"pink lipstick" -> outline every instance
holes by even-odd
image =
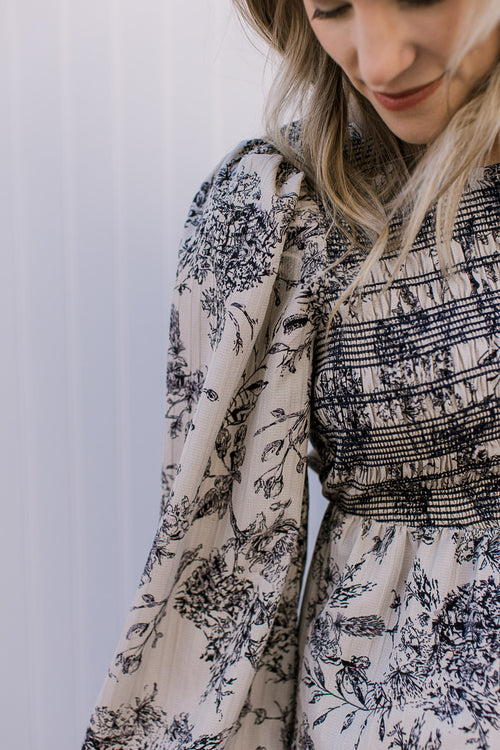
[[[437,79],[421,87],[416,88],[396,94],[388,94],[374,91],[372,92],[377,101],[385,108],[392,111],[401,111],[415,107],[433,94],[443,82],[444,74]]]

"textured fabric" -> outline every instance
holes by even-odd
[[[479,170],[461,201],[452,242],[454,268],[446,279],[439,270],[431,215],[421,230],[412,251],[396,280],[386,289],[395,260],[389,256],[380,261],[355,299],[342,307],[329,334],[317,336],[313,366],[311,434],[324,493],[331,501],[318,540],[303,605],[297,718],[300,750],[399,748],[422,750],[500,747],[500,411],[500,296],[499,292],[500,166]],[[325,292],[331,300],[336,297],[336,282]]]
[[[346,248],[340,229],[331,229],[302,175],[264,142],[254,140],[233,152],[201,189],[190,212],[181,249],[170,328],[163,500],[159,526],[133,606],[86,736],[84,750],[181,750],[206,748],[235,750],[346,750],[377,747],[429,750],[500,747],[500,631],[499,432],[499,168],[481,169],[463,198],[452,245],[456,264],[446,280],[439,274],[430,215],[402,271],[386,290],[394,258],[386,257],[374,267],[370,281],[341,309],[325,337],[331,304],[355,276],[362,258],[352,254],[331,268]],[[302,604],[300,629],[295,618],[304,564],[307,500],[306,455],[308,436],[315,448],[311,461],[331,502],[322,524]]]
[[[164,501],[158,531],[131,611],[85,741],[85,748],[148,749],[263,747],[290,747],[293,719],[293,705],[297,674],[297,607],[305,553],[305,477],[309,416],[312,346],[321,310],[309,286],[324,254],[326,226],[299,173],[267,144],[250,142],[229,156],[194,199],[181,246],[170,328],[164,469]]]

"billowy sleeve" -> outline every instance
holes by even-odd
[[[312,349],[317,315],[309,282],[318,270],[324,246],[325,227],[314,200],[307,195],[303,175],[268,144],[254,140],[231,153],[195,197],[180,248],[169,338],[162,507],[158,528],[123,632],[84,739],[84,750],[188,750],[278,748],[289,750],[293,721],[297,658],[297,609],[304,564],[307,502],[306,462]]]

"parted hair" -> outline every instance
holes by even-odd
[[[426,146],[413,146],[400,141],[388,128],[367,100],[356,91],[343,71],[325,52],[314,35],[301,0],[232,0],[240,17],[256,31],[279,56],[279,65],[266,105],[266,135],[286,157],[300,166],[314,186],[334,223],[338,224],[339,214],[350,229],[347,253],[359,246],[357,239],[362,236],[368,241],[369,250],[355,280],[337,303],[334,313],[356,287],[365,281],[374,263],[389,249],[400,247],[392,275],[396,275],[407,255],[429,210],[434,207],[438,256],[443,274],[452,268],[451,241],[454,221],[461,196],[474,170],[485,163],[500,133],[500,60],[452,118],[444,131]],[[465,54],[485,38],[500,22],[500,0],[470,0],[469,14],[446,75],[453,76]],[[353,121],[358,126],[367,149],[366,158],[355,157],[348,129]],[[301,148],[295,148],[289,130],[293,120],[300,120]]]

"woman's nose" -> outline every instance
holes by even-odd
[[[394,19],[392,14],[371,14],[366,17],[358,20],[355,30],[355,43],[357,54],[357,64],[361,80],[370,88],[374,90],[386,90],[403,73],[411,67],[415,60],[416,54],[416,48],[411,39],[411,32],[407,24]]]

